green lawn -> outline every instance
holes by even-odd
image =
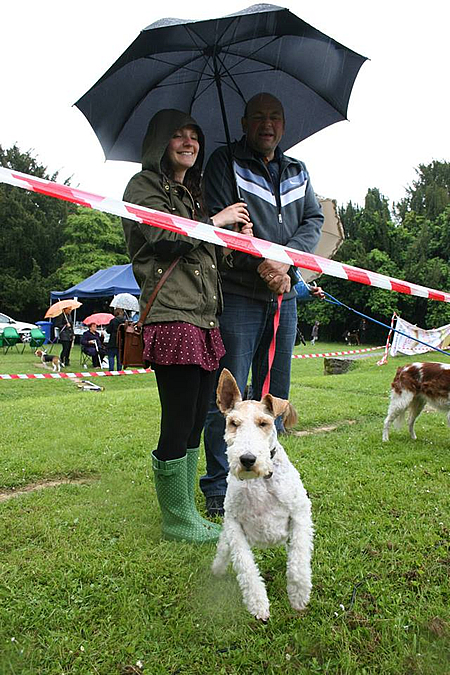
[[[299,470],[312,501],[316,533],[313,563],[313,594],[307,611],[299,615],[289,607],[285,586],[286,551],[278,549],[255,553],[271,599],[271,617],[267,626],[257,622],[244,610],[233,571],[219,581],[209,573],[215,547],[164,542],[159,539],[159,516],[149,458],[158,436],[159,403],[153,374],[91,379],[105,387],[103,392],[81,392],[70,380],[0,381],[0,488],[3,496],[36,482],[72,478],[78,482],[47,488],[0,501],[0,674],[149,675],[252,675],[263,674],[448,675],[450,671],[450,586],[449,509],[450,436],[444,414],[424,412],[416,424],[418,440],[412,443],[405,429],[392,431],[390,443],[381,442],[382,422],[387,410],[389,386],[396,368],[411,359],[390,359],[383,368],[376,365],[379,354],[357,362],[355,369],[345,375],[323,376],[323,359],[293,359],[291,399],[299,413],[298,430],[311,430],[335,424],[336,430],[286,438],[282,442]],[[43,373],[30,349],[22,354],[0,352],[0,373]],[[297,352],[322,352],[346,347],[318,342],[314,347],[295,348]],[[79,351],[75,346],[71,363],[79,367]],[[445,360],[444,355],[432,354],[422,359]]]

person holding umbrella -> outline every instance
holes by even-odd
[[[224,352],[217,319],[221,306],[221,291],[218,273],[222,249],[195,239],[123,218],[123,227],[135,277],[141,289],[140,306],[142,316],[150,296],[173,261],[178,261],[157,293],[143,327],[144,357],[155,371],[161,406],[160,436],[152,460],[157,496],[162,515],[162,534],[167,539],[195,542],[212,542],[217,540],[220,529],[218,525],[203,519],[197,511],[194,500],[199,444],[220,358]],[[192,117],[178,110],[160,110],[151,120],[142,145],[142,171],[132,178],[124,192],[124,200],[142,206],[209,223],[200,183],[205,141],[202,131]],[[251,223],[245,203],[231,203],[223,209],[218,209],[212,220],[216,227],[239,225],[245,233],[251,234]]]
[[[70,354],[74,339],[74,331],[73,320],[71,316],[72,311],[72,307],[65,307],[59,315],[54,318],[54,326],[59,329],[59,341],[61,344],[62,348],[60,356],[60,361],[62,365],[66,367],[70,365]]]
[[[234,201],[236,187],[247,203],[256,237],[312,253],[320,239],[323,222],[322,210],[313,190],[308,172],[303,163],[282,153],[279,144],[285,132],[285,118],[282,103],[271,94],[262,92],[248,100],[241,122],[244,136],[232,145],[233,173],[230,166],[228,149],[222,146],[213,153],[205,169],[205,191],[209,211],[213,215]],[[243,394],[252,367],[252,397],[259,401],[268,368],[268,355],[273,333],[274,316],[278,306],[278,297],[282,295],[274,361],[271,369],[270,394],[283,399],[289,399],[291,360],[296,334],[297,316],[295,284],[299,281],[293,268],[286,264],[257,258],[234,250],[227,259],[228,265],[222,274],[224,294],[224,310],[220,318],[220,328],[226,351],[219,367],[231,370]],[[204,435],[207,466],[207,473],[200,480],[208,514],[222,516],[228,469],[224,437],[224,417],[218,409],[213,393],[210,411],[207,416]],[[283,431],[281,420],[277,420],[277,430]],[[311,292],[320,296],[322,290],[318,288]]]

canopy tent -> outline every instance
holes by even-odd
[[[117,295],[119,293],[131,293],[132,295],[139,296],[140,290],[134,276],[131,263],[123,265],[115,265],[107,269],[100,270],[78,284],[64,291],[51,291],[51,301],[61,300],[71,298],[97,298]]]

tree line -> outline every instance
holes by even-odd
[[[48,305],[51,290],[64,290],[99,270],[128,261],[120,218],[0,183],[0,249],[2,253],[2,264],[0,268],[0,310],[22,320],[35,321],[42,318]],[[346,239],[335,257],[339,261],[440,290],[450,290],[450,162],[434,161],[416,168],[416,178],[400,202],[390,205],[388,199],[376,188],[368,189],[363,207],[350,202],[338,209]],[[448,304],[391,292],[323,275],[319,282],[325,291],[346,305],[388,324],[394,310],[406,320],[425,328],[430,328],[450,323],[450,308]],[[320,321],[322,338],[340,339],[344,331],[359,324],[359,316],[336,304],[316,301],[299,305],[299,317],[304,330],[316,320]],[[49,175],[48,171],[30,151],[22,152],[17,145],[4,149],[0,144],[0,165],[49,180],[58,180],[58,174]],[[368,337],[379,340],[386,330],[371,322]]]

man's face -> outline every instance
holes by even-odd
[[[276,98],[269,95],[263,94],[263,95],[255,97],[248,103],[247,116],[242,118],[242,128],[247,137],[247,141],[250,147],[270,160],[273,159],[274,152],[282,137],[285,129],[283,109],[280,102]]]

